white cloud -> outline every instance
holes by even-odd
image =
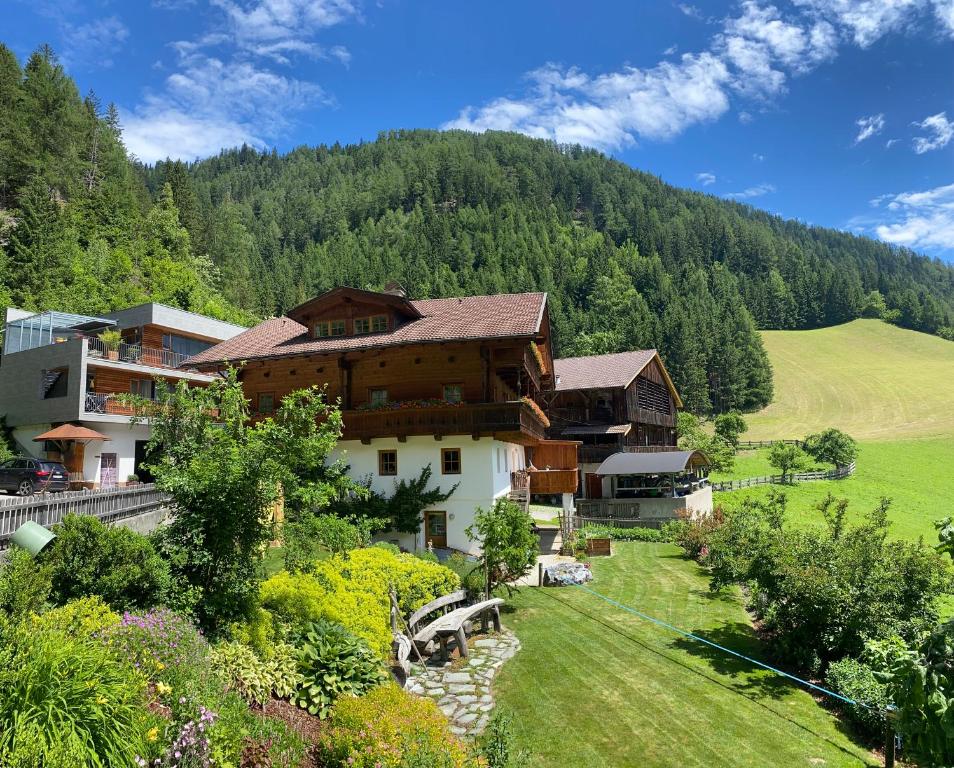
[[[704,13],[697,7],[688,3],[679,3],[677,6],[681,13],[688,17],[699,20],[704,20]]]
[[[523,93],[499,97],[479,106],[467,106],[441,127],[480,131],[494,129],[515,131],[565,142],[580,142],[606,150],[617,150],[645,139],[671,139],[694,125],[718,119],[729,109],[731,100],[763,100],[784,92],[791,77],[802,75],[833,59],[846,40],[864,48],[889,32],[907,30],[935,15],[954,36],[954,0],[795,0],[795,7],[783,13],[776,6],[755,0],[744,0],[738,13],[725,19],[705,50],[685,53],[674,61],[664,60],[649,67],[623,67],[616,71],[593,74],[551,64],[529,74]],[[704,17],[696,6],[681,3],[675,7],[690,18]],[[738,118],[744,125],[752,120],[752,111],[740,108]],[[544,83],[541,72],[549,73]]]
[[[674,44],[663,51],[663,55],[667,56],[672,55],[678,52],[678,45]]]
[[[222,148],[245,143],[260,147],[264,145],[264,138],[279,135],[288,126],[288,115],[308,105],[329,103],[329,99],[318,85],[281,75],[248,62],[227,62],[200,54],[191,54],[181,68],[165,79],[163,91],[148,96],[132,111],[123,113],[123,136],[128,149],[144,162],[152,162],[169,157],[191,159],[216,153]]]
[[[859,118],[855,123],[859,130],[854,142],[856,145],[880,133],[884,129],[885,122],[883,113]]]
[[[885,216],[891,218],[873,228],[878,237],[888,242],[913,248],[942,249],[954,249],[954,183],[921,191],[882,196],[872,201],[872,206],[881,207],[887,199]]]
[[[129,150],[147,163],[168,157],[190,159],[217,153],[220,149],[246,143],[259,147],[287,131],[296,113],[307,107],[332,105],[335,101],[319,85],[281,70],[294,65],[300,58],[333,59],[347,66],[351,54],[343,45],[321,45],[314,37],[333,25],[358,18],[357,6],[350,0],[212,0],[212,5],[222,13],[217,21],[195,38],[169,44],[178,59],[160,88],[147,94],[137,106],[122,112],[124,139]],[[158,7],[178,7],[189,0],[154,0]]]
[[[776,189],[774,185],[769,183],[762,183],[747,188],[739,192],[726,193],[724,197],[735,199],[746,199],[760,197],[775,192]]]
[[[701,172],[696,174],[696,180],[703,186],[709,186],[717,181],[717,177],[713,174],[709,172]]]
[[[763,162],[765,160],[765,156],[763,154],[757,153],[753,153],[752,157],[755,161],[759,162]]]
[[[887,140],[885,144],[885,148],[889,149],[895,144],[901,141],[897,138],[892,138]]]
[[[914,142],[914,151],[918,154],[923,154],[927,152],[945,147],[954,137],[954,123],[948,120],[945,111],[928,117],[919,123],[915,121],[914,125],[932,134],[926,137],[915,137]]]
[[[130,32],[118,17],[111,16],[76,26],[64,24],[62,29],[64,49],[62,58],[66,66],[81,65],[109,68],[114,62],[113,57],[122,47]]]

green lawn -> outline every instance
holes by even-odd
[[[954,343],[933,336],[903,329],[875,320],[859,320],[839,326],[807,331],[768,331],[761,333],[774,370],[775,398],[770,406],[747,418],[751,427],[745,439],[801,438],[808,432],[835,425],[860,440],[894,440],[910,438],[954,436]]]
[[[533,766],[584,766],[591,768],[678,766],[844,766],[877,765],[868,751],[843,734],[835,717],[792,683],[683,638],[614,607],[578,588],[523,589],[512,601],[503,621],[517,632],[523,649],[504,666],[495,684],[500,708],[514,713],[517,738],[533,755]],[[674,545],[620,542],[612,558],[594,559],[592,588],[613,599],[757,658],[763,655],[737,592],[711,597],[706,578],[696,564],[682,558]]]
[[[775,486],[785,491],[789,500],[789,521],[821,522],[821,517],[814,508],[830,491],[836,497],[849,499],[849,516],[854,519],[874,508],[884,495],[893,501],[889,514],[893,533],[900,538],[915,539],[922,536],[930,543],[937,543],[933,522],[954,513],[947,499],[950,493],[951,469],[954,465],[954,439],[926,439],[889,442],[860,442],[856,474],[848,479],[800,483],[795,486]],[[717,479],[739,478],[773,473],[767,462],[767,450],[741,452],[732,473],[721,473]],[[769,491],[770,485],[715,494],[715,501],[730,508],[744,498],[763,498]]]

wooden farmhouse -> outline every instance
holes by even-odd
[[[446,490],[458,484],[454,494],[437,509],[427,510],[418,536],[388,535],[402,546],[414,550],[430,545],[468,551],[475,549],[465,533],[477,506],[486,508],[502,496],[527,497],[527,492],[560,494],[568,507],[579,484],[575,441],[548,440],[549,421],[540,406],[555,381],[546,293],[532,293],[411,301],[394,285],[383,293],[338,287],[191,358],[187,364],[201,371],[215,371],[227,364],[240,365],[240,380],[255,414],[270,415],[287,393],[313,385],[324,386],[331,401],[340,401],[344,425],[337,451],[357,480],[369,478],[373,489],[390,496],[399,480],[417,478],[424,466],[432,466],[432,483]]]

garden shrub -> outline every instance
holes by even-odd
[[[526,768],[530,761],[530,755],[525,751],[516,748],[514,743],[513,722],[512,714],[502,712],[498,710],[492,716],[485,729],[477,741],[477,754],[484,762],[488,768]]]
[[[480,543],[481,549],[480,559],[488,582],[487,589],[492,592],[497,585],[511,583],[527,574],[536,563],[539,552],[539,538],[534,532],[535,523],[526,510],[508,499],[499,498],[488,511],[479,507],[475,510],[474,521],[466,530],[469,540]]]
[[[616,541],[661,542],[672,541],[665,529],[646,528],[642,527],[625,528],[607,525],[587,525],[579,530],[584,539],[597,538],[609,538]]]
[[[321,734],[316,743],[316,753],[322,765],[332,768],[409,768],[413,766],[427,766],[431,768],[469,768],[474,765],[464,744],[448,732],[448,722],[432,700],[413,696],[392,684],[377,687],[361,698],[346,697],[339,700],[332,713],[328,727]]]
[[[433,563],[439,563],[440,561],[437,555],[433,551],[425,549],[426,550],[421,550],[414,553],[414,556],[423,561]]]
[[[831,664],[826,675],[826,682],[831,689],[859,703],[858,705],[844,704],[843,709],[850,720],[868,737],[876,738],[884,734],[886,723],[884,712],[890,701],[887,685],[879,680],[874,669],[860,660],[845,658]]]
[[[275,645],[269,658],[265,659],[259,658],[250,647],[237,642],[222,642],[210,648],[210,660],[213,668],[227,686],[231,686],[249,702],[262,706],[274,695],[283,699],[290,698],[300,687],[302,680],[297,668],[297,652],[294,647],[283,643]]]
[[[483,594],[485,589],[485,578],[482,564],[477,560],[466,556],[456,551],[446,560],[445,565],[457,574],[460,579],[462,589],[475,596]]]
[[[324,619],[341,625],[368,643],[372,650],[382,658],[389,656],[391,643],[389,588],[395,589],[401,610],[407,615],[434,599],[460,588],[460,579],[453,571],[441,565],[423,561],[409,554],[394,554],[378,547],[368,547],[314,563],[307,574],[280,572],[264,583],[261,590],[262,607],[272,612],[277,619],[301,629],[306,623]]]
[[[322,514],[318,515],[307,513],[286,524],[283,533],[285,549],[285,566],[289,571],[307,570],[310,564],[316,560],[323,549],[336,554],[342,554],[350,550],[370,545],[371,525],[369,521],[358,518],[350,521],[332,514]]]
[[[390,542],[386,541],[378,541],[373,544],[372,547],[382,549],[396,555],[401,554],[401,550],[399,546]]]
[[[169,588],[170,580],[168,566],[155,550],[147,538],[126,528],[106,525],[94,517],[69,515],[51,530],[58,536],[40,558],[52,566],[52,600],[58,604],[63,604],[72,599],[94,595],[99,596],[115,610],[148,609],[162,602]]]
[[[697,561],[708,553],[710,538],[725,524],[725,515],[721,507],[717,507],[712,514],[702,518],[693,520],[681,520],[668,523],[665,529],[665,535],[669,536],[674,543],[682,548],[686,556]]]
[[[121,617],[110,609],[99,597],[93,596],[72,601],[63,606],[53,608],[42,614],[31,616],[29,624],[30,631],[41,632],[56,630],[63,632],[73,637],[90,637],[120,623]]]
[[[18,547],[11,547],[6,559],[0,566],[0,615],[6,616],[13,624],[31,614],[41,612],[47,604],[52,587],[52,566],[39,562],[27,551]]]
[[[310,713],[324,719],[337,699],[342,696],[359,696],[382,683],[385,679],[380,661],[363,640],[356,637],[340,625],[320,620],[308,625],[299,652],[299,671],[303,679],[292,700]]]
[[[371,649],[383,659],[389,655],[392,641],[389,610],[380,597],[345,578],[331,566],[325,566],[315,573],[297,573],[279,572],[261,585],[261,607],[273,614],[274,618],[300,631],[309,622],[325,619],[342,625],[357,636],[365,640]]]
[[[136,757],[147,753],[147,733],[152,719],[146,708],[144,681],[129,666],[94,638],[76,638],[57,630],[36,631],[23,624],[15,634],[13,651],[0,673],[0,765],[22,764],[63,768],[77,768],[133,765]]]

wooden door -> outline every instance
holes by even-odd
[[[100,487],[104,488],[115,487],[117,483],[117,453],[101,453],[100,474]]]
[[[593,473],[586,473],[585,478],[585,483],[586,499],[602,499],[602,477]]]
[[[425,514],[425,540],[426,544],[435,548],[447,548],[447,519],[445,511],[427,511]]]

